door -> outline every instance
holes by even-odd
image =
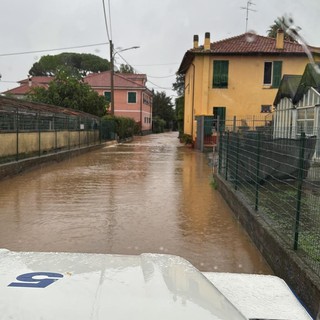
[[[219,131],[224,131],[225,129],[226,111],[226,107],[213,107],[213,113],[214,125],[217,131],[218,125],[217,121],[219,118]]]

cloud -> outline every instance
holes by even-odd
[[[210,32],[212,42],[245,33],[246,13],[241,7],[246,7],[247,1],[243,0],[216,1],[208,0],[134,0],[110,0],[111,10],[112,36],[115,47],[125,48],[138,45],[141,49],[122,52],[122,56],[139,71],[158,78],[149,79],[163,88],[170,88],[175,77],[170,77],[178,68],[184,54],[192,45],[193,34],[198,34],[202,44],[205,32]],[[30,0],[26,1],[12,0],[1,0],[0,23],[0,54],[4,53],[66,47],[104,42],[108,41],[103,14],[102,0]],[[256,12],[249,11],[248,28],[262,35],[266,35],[267,31],[277,17],[287,14],[292,16],[296,22],[302,29],[302,34],[309,43],[320,47],[318,19],[317,15],[320,10],[320,2],[316,0],[285,0],[281,1],[275,0],[264,1],[260,0],[254,0],[255,5],[251,6]],[[0,71],[2,78],[0,85],[0,92],[15,85],[3,81],[10,80],[20,80],[26,77],[28,71],[34,62],[41,57],[41,53],[32,55],[5,57],[0,57]],[[105,58],[109,58],[109,46],[100,46],[95,48],[80,49],[73,51],[93,53]],[[172,90],[167,90],[167,94],[174,94]],[[119,56],[116,61],[124,63]],[[108,0],[104,1],[108,10]],[[55,54],[60,52],[51,52]]]

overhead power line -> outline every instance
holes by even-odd
[[[105,1],[103,0],[102,0],[103,8],[104,17],[106,30],[108,39],[110,43],[111,38],[110,37],[108,25],[106,11],[105,5]]]
[[[164,78],[168,78],[176,76],[176,74],[170,74],[172,75],[162,76],[152,76],[148,75],[148,77],[153,78],[159,78],[157,79]]]
[[[110,44],[108,42],[104,42],[102,43],[93,44],[87,45],[77,46],[69,47],[65,47],[50,49],[46,49],[30,51],[17,52],[9,53],[0,53],[0,57],[10,56],[19,55],[29,54],[54,51],[59,51],[72,49],[76,49],[81,48],[98,46]]]
[[[148,79],[147,81],[155,86],[160,89],[167,90],[172,90],[172,88],[164,87],[160,86],[153,82]],[[125,63],[133,68],[136,72],[141,73],[140,71],[134,68],[133,67],[119,52],[118,54]],[[148,74],[147,76],[149,77]]]
[[[170,65],[177,65],[180,63],[165,63],[161,64],[151,64],[137,65],[135,66],[155,66]]]
[[[112,26],[111,15],[111,11],[110,0],[108,0],[109,17],[110,31],[111,40],[113,38],[112,33]]]

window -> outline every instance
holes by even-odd
[[[298,133],[304,132],[306,135],[310,135],[314,134],[314,107],[310,107],[308,108],[299,108],[297,109],[298,113],[298,117],[297,121],[298,127]]]
[[[282,61],[275,61],[271,62],[265,62],[264,65],[264,73],[263,84],[266,85],[270,85],[274,88],[278,88],[279,87],[282,75]]]
[[[217,60],[219,61],[214,61],[213,66],[213,88],[227,88],[228,86],[228,69],[229,61],[221,60]]]
[[[143,104],[147,105],[151,105],[151,97],[148,95],[144,93],[143,96]]]
[[[111,92],[109,91],[110,92],[107,91],[103,93],[105,94],[104,95],[107,101],[110,102],[111,102]]]
[[[128,103],[136,103],[136,92],[128,92]]]
[[[261,113],[271,113],[271,105],[261,105]]]

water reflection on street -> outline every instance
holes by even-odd
[[[211,187],[211,169],[206,155],[179,144],[176,132],[134,138],[133,142],[120,145],[107,147],[58,163],[47,165],[39,169],[0,182],[0,247],[18,251],[56,251],[131,254],[146,252],[176,254],[187,259],[202,271],[213,271],[255,273],[271,273],[270,269],[239,224],[218,192]]]

